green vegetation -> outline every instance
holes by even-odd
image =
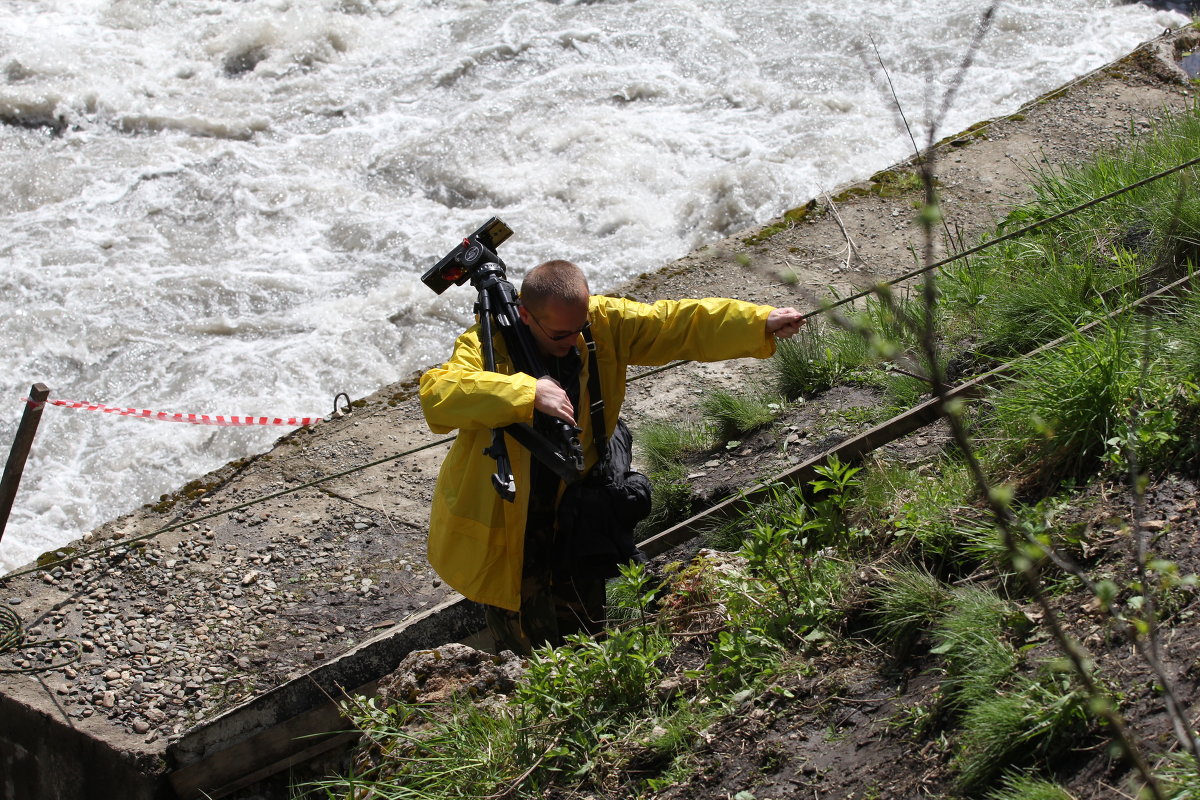
[[[848,379],[850,375],[871,362],[870,346],[861,337],[852,332],[813,321],[792,338],[780,342],[771,364],[777,388],[787,398],[794,399],[820,392]]]
[[[715,431],[718,438],[723,441],[729,441],[772,423],[783,405],[783,398],[774,396],[762,396],[747,394],[737,394],[718,389],[710,391],[701,398],[700,405],[703,416]]]
[[[716,443],[713,432],[707,427],[689,423],[679,424],[661,420],[648,420],[637,427],[635,434],[635,445],[642,460],[651,472],[667,470],[678,465],[686,458],[708,449]]]
[[[887,388],[903,374],[908,396],[919,396],[953,365],[959,375],[983,370],[1062,336],[1061,344],[1020,361],[969,410],[950,402],[943,419],[956,444],[919,465],[876,457],[863,468],[831,462],[805,487],[775,485],[756,494],[753,508],[709,538],[727,550],[670,567],[662,582],[632,567],[610,588],[613,624],[607,635],[537,652],[516,692],[486,703],[382,708],[373,699],[353,698],[344,709],[367,742],[354,773],[307,787],[331,797],[645,797],[685,779],[699,766],[704,731],[743,715],[748,703],[792,700],[799,676],[819,674],[831,664],[855,662],[922,675],[931,686],[916,702],[898,702],[889,720],[894,738],[917,737],[939,753],[941,791],[992,800],[1070,800],[1070,792],[1046,778],[1071,755],[1082,761],[1114,741],[1122,758],[1150,798],[1187,798],[1200,793],[1192,719],[1171,709],[1173,672],[1147,659],[1138,673],[1128,652],[1155,652],[1157,630],[1194,601],[1195,578],[1157,552],[1171,542],[1149,536],[1137,510],[1150,475],[1198,467],[1200,440],[1200,303],[1195,292],[1144,311],[1114,313],[1151,287],[1193,270],[1200,225],[1200,197],[1177,175],[1003,244],[944,271],[923,298],[880,294],[832,324],[815,323],[781,347],[772,364],[777,390],[790,401],[845,383]],[[1035,200],[1010,214],[997,234],[1039,220],[1200,153],[1200,114],[1191,113],[1085,167],[1036,175]],[[655,480],[658,522],[691,510],[685,461],[725,440],[770,423],[780,402],[713,391],[703,401],[706,424],[646,423],[637,432],[638,450]],[[1160,694],[1173,731],[1143,742],[1123,724],[1121,683],[1133,670],[1142,714],[1148,691]],[[1092,520],[1112,538],[1091,543],[1079,490],[1128,494],[1124,518]],[[798,716],[837,743],[841,724],[810,687]],[[1115,667],[1081,648],[1070,625],[1098,646],[1118,640],[1123,659]]]
[[[1073,796],[1059,785],[1043,779],[1018,773],[1010,773],[1003,778],[1001,788],[987,794],[987,800],[1076,800]]]

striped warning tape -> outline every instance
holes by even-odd
[[[98,411],[119,416],[133,417],[153,420],[217,426],[284,426],[297,427],[312,424],[323,418],[319,416],[295,417],[237,416],[157,412],[145,409],[123,408],[110,407],[102,404],[58,399],[47,399],[44,404],[77,409]],[[38,405],[26,397],[25,402],[31,405]]]

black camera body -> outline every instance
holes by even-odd
[[[481,266],[487,264],[497,264],[503,276],[503,265],[496,255],[497,248],[512,235],[512,230],[497,217],[492,217],[421,276],[421,281],[437,294],[441,294],[452,285],[461,285],[469,281]]]

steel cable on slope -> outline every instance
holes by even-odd
[[[0,655],[10,655],[25,650],[63,646],[69,647],[73,651],[65,660],[41,665],[24,667],[0,667],[0,674],[15,674],[34,673],[67,666],[80,660],[82,656],[83,645],[75,639],[61,638],[42,640],[27,640],[20,618],[8,605],[0,605]]]
[[[884,287],[889,287],[962,259],[1001,243],[1007,241],[1188,168],[1200,164],[1200,157],[1195,157],[1165,170],[1022,227],[1018,229],[905,274],[843,298],[803,315],[803,319],[807,320],[869,295]],[[0,576],[0,584],[10,579],[128,546],[193,523],[215,518],[284,496],[397,459],[452,442],[457,438],[452,436],[298,485],[195,518],[179,521],[146,534],[142,534],[120,542],[83,552],[71,554],[61,559]],[[681,360],[641,372],[628,378],[629,383],[693,362],[688,360]]]
[[[984,242],[935,262],[842,298],[803,315],[802,319],[806,320],[829,312],[837,308],[875,293],[881,289],[890,287],[940,268],[1057,221],[1191,167],[1200,165],[1200,155],[1143,179],[1109,192],[990,240]],[[633,381],[669,370],[692,362],[688,360],[681,360],[647,370],[630,377],[628,381]]]

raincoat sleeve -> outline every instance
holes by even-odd
[[[469,430],[497,428],[516,423],[529,423],[533,418],[537,379],[525,373],[511,374],[506,355],[497,347],[497,371],[486,371],[477,325],[459,336],[449,361],[424,373],[419,382],[419,395],[427,422],[433,433],[444,434],[456,429]]]
[[[606,298],[596,310],[609,320],[617,357],[626,364],[661,365],[676,359],[712,361],[744,357],[769,358],[775,351],[775,337],[766,332],[766,321],[773,307],[722,298],[662,300],[649,305],[617,298]]]

